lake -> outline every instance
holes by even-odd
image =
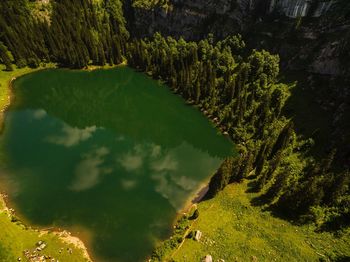
[[[116,261],[127,262],[144,261],[159,241],[169,237],[176,214],[210,177],[220,165],[225,157],[234,154],[234,145],[219,133],[199,110],[186,104],[182,98],[172,93],[165,85],[127,67],[123,66],[109,70],[77,71],[56,69],[40,71],[17,79],[13,84],[14,97],[5,119],[5,128],[0,138],[1,162],[0,178],[16,211],[25,222],[39,227],[56,227],[69,229],[86,241],[90,253],[97,261]]]

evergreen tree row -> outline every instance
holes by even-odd
[[[118,0],[106,0],[98,2],[90,0],[80,0],[72,1],[68,0],[50,1],[51,15],[47,19],[41,20],[32,15],[28,0],[5,0],[0,2],[0,40],[2,43],[0,45],[1,59],[4,64],[9,64],[9,58],[5,56],[6,50],[11,52],[13,57],[13,61],[19,67],[23,67],[27,65],[33,67],[37,67],[41,61],[48,62],[56,62],[63,66],[69,67],[80,68],[86,67],[88,64],[105,65],[106,63],[113,64],[118,64],[122,62],[122,55],[125,51],[125,43],[128,38],[128,33],[125,28],[125,22],[122,11],[122,3]],[[8,66],[8,70],[12,69]]]
[[[187,42],[183,39],[176,40],[170,37],[165,38],[157,33],[152,39],[134,40],[127,44],[127,59],[130,65],[168,83],[174,92],[181,94],[189,103],[197,105],[222,131],[226,133],[238,144],[239,156],[226,159],[211,180],[207,197],[213,197],[229,183],[238,182],[245,178],[252,181],[250,190],[262,193],[261,201],[292,217],[307,221],[311,220],[323,227],[338,228],[349,226],[350,195],[349,188],[350,179],[348,170],[341,169],[335,172],[332,163],[336,152],[332,151],[329,157],[318,163],[307,154],[313,144],[313,140],[302,140],[296,136],[292,121],[284,117],[282,113],[284,105],[290,94],[290,86],[278,82],[279,66],[279,58],[264,51],[254,51],[245,59],[238,55],[243,53],[244,43],[239,36],[232,36],[214,43],[212,35],[198,43]]]

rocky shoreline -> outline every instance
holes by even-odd
[[[55,229],[51,230],[45,229],[38,229],[26,226],[21,221],[17,219],[17,216],[15,220],[12,219],[15,217],[15,210],[9,207],[6,199],[9,197],[4,193],[0,193],[0,214],[3,213],[7,214],[8,218],[13,222],[23,224],[26,228],[26,230],[32,230],[38,232],[40,237],[51,233],[58,237],[58,239],[65,243],[69,245],[71,244],[78,249],[81,250],[86,261],[92,262],[91,256],[89,255],[88,250],[82,240],[77,237],[72,235],[72,233],[66,230],[62,230]],[[38,251],[43,250],[46,246],[42,240],[40,244],[36,243],[36,247],[32,253],[28,250],[23,250],[23,254],[29,259],[38,257]],[[71,248],[66,250],[69,252],[72,252]],[[61,247],[60,254],[63,250]],[[56,260],[51,260],[54,261]]]

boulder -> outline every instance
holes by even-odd
[[[194,235],[194,239],[195,241],[199,241],[200,240],[202,236],[202,232],[198,230],[196,230]]]
[[[213,262],[212,256],[211,255],[207,255],[203,258],[202,262]]]

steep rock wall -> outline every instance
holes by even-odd
[[[328,12],[337,1],[330,0],[210,0],[172,0],[170,8],[166,9],[158,7],[152,9],[132,8],[133,18],[130,22],[132,27],[130,31],[137,36],[149,36],[156,32],[177,37],[181,36],[187,39],[196,40],[203,38],[209,33],[213,33],[219,38],[232,34],[240,33],[244,35],[246,40],[250,41],[252,48],[264,48],[280,55],[284,66],[290,69],[296,69],[307,70],[314,73],[333,75],[340,75],[344,70],[341,65],[341,56],[340,49],[341,41],[349,30],[349,19],[342,22],[328,23],[336,20],[328,16]],[[308,16],[308,19],[313,19],[312,23],[303,24],[299,26],[295,18]]]
[[[336,1],[334,0],[172,0],[168,9],[156,6],[150,9],[146,9],[138,7],[129,9],[133,12],[131,24],[132,30],[139,36],[145,36],[150,35],[157,31],[166,35],[181,36],[190,39],[198,39],[204,36],[209,32],[214,32],[217,36],[222,37],[227,35],[244,31],[249,25],[257,19],[265,17],[272,13],[276,13],[291,18],[304,17],[306,16],[319,17],[327,12]]]
[[[334,0],[277,0],[270,0],[269,8],[269,12],[278,11],[287,16],[293,18],[309,16],[318,17],[326,13],[335,2]]]
[[[200,39],[209,32],[214,32],[218,36],[224,36],[229,34],[241,32],[247,24],[252,11],[255,5],[259,0],[173,0],[170,8],[166,10],[160,7],[156,7],[152,9],[148,10],[140,8],[133,8],[133,21],[131,21],[131,26],[136,35],[141,36],[145,36],[150,35],[157,31],[163,34],[177,37],[182,36],[188,39]]]

